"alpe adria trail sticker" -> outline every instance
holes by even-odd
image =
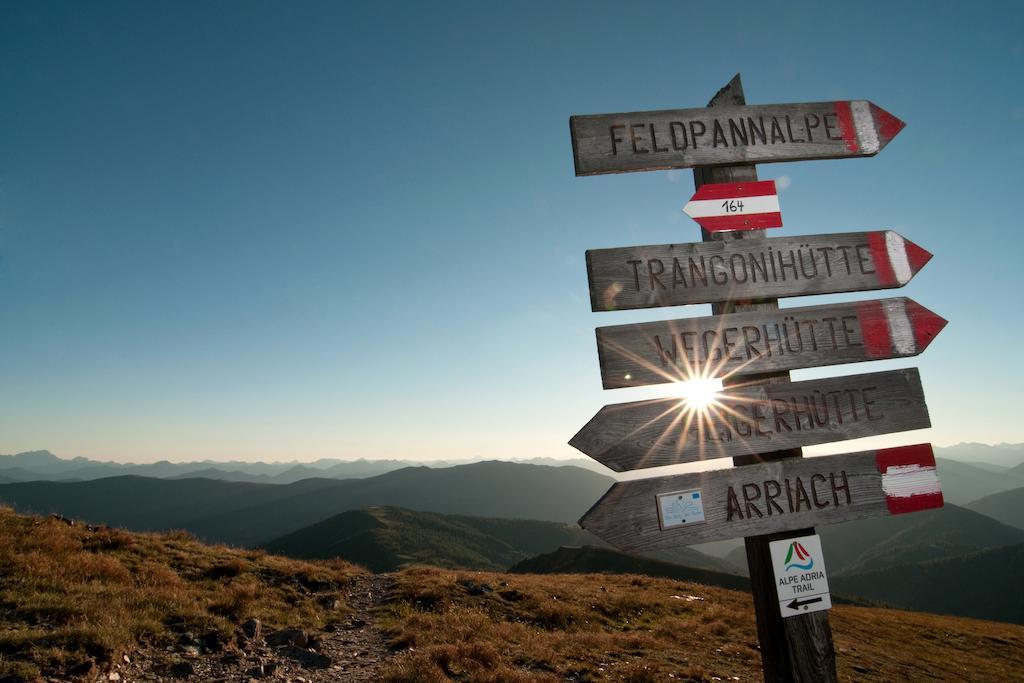
[[[832,607],[820,539],[818,534],[770,542],[769,546],[780,607],[781,616],[785,618],[805,613],[828,609]]]

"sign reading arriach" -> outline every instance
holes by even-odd
[[[571,116],[570,127],[577,176],[690,167],[871,156],[880,151],[906,125],[900,120],[867,100],[740,106]]]
[[[592,311],[608,311],[678,305],[884,289],[904,286],[929,261],[930,253],[892,230],[793,237],[672,244],[589,250],[586,254]]]
[[[943,499],[930,443],[814,458],[791,458],[729,469],[618,482],[581,518],[580,525],[619,549],[630,552],[645,552],[704,542],[779,532],[864,518],[905,513],[942,507]]]
[[[720,377],[738,373],[765,373],[854,362],[913,356],[922,352],[948,322],[909,298],[899,298],[751,312],[603,327],[596,329],[599,361],[604,389],[609,389],[688,380],[695,377]]]
[[[906,369],[798,382],[726,388],[708,410],[692,410],[685,399],[672,398],[606,405],[569,441],[571,445],[617,472],[709,459],[784,450],[804,446],[930,427],[930,421],[917,369]]]

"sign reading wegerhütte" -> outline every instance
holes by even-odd
[[[909,298],[899,298],[740,313],[603,327],[596,330],[599,361],[604,389],[610,389],[689,380],[694,378],[763,373],[855,362],[914,356],[922,352],[948,322]]]
[[[930,253],[892,230],[804,236],[655,245],[589,250],[586,255],[592,311],[607,311],[703,303],[886,289],[904,286],[932,258]]]
[[[942,507],[943,499],[930,443],[814,458],[792,458],[722,470],[618,482],[580,519],[580,525],[621,550],[643,552],[717,540],[779,532],[870,517],[898,514]]]
[[[623,172],[724,165],[872,156],[886,146],[906,124],[899,119],[867,100],[704,108],[570,116],[570,126],[576,176]]]
[[[917,368],[900,370],[796,382],[729,388],[720,393],[712,404],[699,410],[692,410],[685,399],[671,398],[608,405],[602,408],[568,443],[617,472],[709,459],[784,450],[810,445],[930,427],[930,421]]]

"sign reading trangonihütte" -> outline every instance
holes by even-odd
[[[931,254],[892,230],[760,239],[655,245],[588,250],[586,256],[592,311],[607,311],[690,304],[884,289],[904,286],[930,260]]]

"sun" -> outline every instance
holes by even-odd
[[[714,404],[719,393],[724,388],[721,379],[711,378],[695,378],[673,384],[674,393],[684,400],[685,405],[689,410],[697,412],[705,412]]]

